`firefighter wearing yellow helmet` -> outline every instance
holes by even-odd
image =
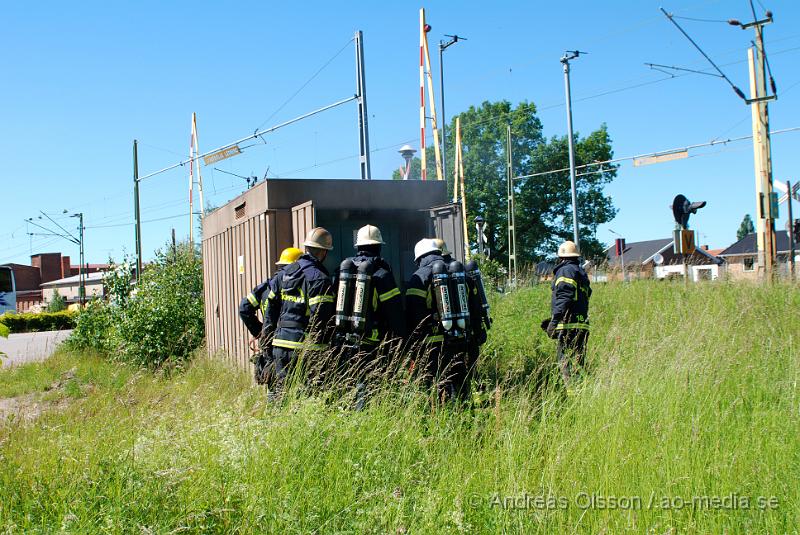
[[[255,350],[262,335],[263,323],[258,317],[258,311],[261,311],[262,317],[272,326],[277,322],[277,318],[268,318],[266,311],[269,295],[274,292],[278,280],[286,266],[292,264],[302,255],[302,251],[292,246],[283,250],[276,264],[277,270],[273,277],[255,287],[241,302],[239,306],[239,316],[253,337],[250,344],[251,348]],[[268,358],[267,353],[254,358],[256,382],[263,383],[263,369]],[[273,328],[268,328],[266,334],[269,338],[272,334]]]
[[[558,249],[559,262],[554,269],[551,303],[551,319],[545,321],[547,334],[558,341],[557,350],[559,366],[565,383],[569,381],[573,374],[583,368],[585,361],[586,345],[589,333],[589,302],[592,292],[588,276],[579,262],[580,254],[575,243],[571,241],[565,241]]]

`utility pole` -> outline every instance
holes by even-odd
[[[507,158],[507,207],[508,229],[508,271],[509,281],[515,288],[517,284],[517,268],[516,247],[515,224],[515,194],[513,168],[513,161],[512,144],[511,127],[509,123],[507,126],[507,148],[506,152]]]
[[[133,169],[134,191],[134,206],[135,228],[136,271],[136,280],[138,281],[142,271],[142,256],[141,233],[141,221],[140,212],[139,189],[138,162],[138,142],[134,139],[133,146]]]
[[[366,95],[366,88],[364,58],[363,43],[363,35],[361,30],[355,32],[356,63],[357,69],[357,95],[359,130],[360,158],[360,171],[362,180],[371,180],[371,175],[368,124],[368,119]]]
[[[457,35],[444,35],[450,38],[448,42],[440,41],[439,45],[440,85],[441,101],[441,112],[442,122],[441,126],[442,136],[442,174],[445,178],[447,176],[446,167],[446,125],[445,102],[444,76],[443,69],[443,51],[460,40],[466,40],[466,38],[460,37]]]
[[[85,287],[86,280],[85,261],[84,236],[84,228],[83,213],[79,213],[75,215],[79,218],[79,257],[80,261],[79,274],[79,295],[81,307],[85,305],[86,296]]]
[[[795,243],[796,237],[794,234],[795,227],[794,222],[792,204],[793,200],[791,182],[788,180],[786,184],[787,188],[788,225],[789,249],[790,256],[789,257],[790,280],[795,281]]]
[[[757,219],[758,264],[767,278],[772,278],[776,256],[774,223],[777,216],[773,211],[775,207],[774,199],[771,154],[771,141],[769,133],[769,122],[768,101],[775,98],[767,95],[762,26],[772,22],[771,15],[765,19],[757,20],[752,23],[741,25],[743,29],[753,27],[756,31],[755,47],[748,48],[748,57],[750,81],[750,98],[747,103],[751,106],[752,115],[757,203]]]
[[[560,60],[563,66],[565,82],[565,88],[567,119],[568,136],[569,158],[571,190],[573,217],[573,240],[580,251],[578,215],[576,184],[575,153],[572,118],[571,99],[570,74],[570,61],[579,57],[582,52],[576,50],[574,51],[567,51]]]

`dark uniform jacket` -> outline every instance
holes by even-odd
[[[442,256],[434,253],[426,256],[421,259],[418,269],[412,276],[406,287],[406,316],[407,328],[413,343],[422,341],[430,343],[441,342],[443,337],[432,292],[432,265],[437,261],[443,261]]]
[[[334,299],[331,280],[327,269],[312,255],[304,254],[294,263],[286,267],[281,277],[278,278],[273,297],[269,298],[265,318],[277,317],[274,327],[275,334],[272,343],[273,347],[293,350],[302,346],[307,334],[313,333],[315,337],[314,343],[306,346],[312,349],[323,349],[329,340],[331,319],[334,311]],[[265,321],[264,331],[272,327],[269,321]],[[273,309],[280,310],[276,315]]]
[[[365,334],[363,342],[375,345],[387,336],[393,338],[405,336],[406,330],[400,290],[398,288],[389,264],[382,258],[365,251],[359,251],[357,256],[351,258],[357,268],[369,260],[376,264],[372,277],[372,286],[373,290],[371,299],[372,327],[371,332]]]
[[[575,329],[589,330],[588,315],[589,301],[591,294],[589,278],[584,270],[579,264],[577,259],[564,259],[554,268],[554,278],[552,286],[551,313],[555,331]]]
[[[283,272],[285,266],[281,266],[273,277],[255,287],[241,302],[239,306],[239,315],[250,333],[253,337],[257,337],[262,331],[263,325],[257,315],[257,311],[261,311],[263,317],[273,326],[277,323],[277,315],[281,310],[273,308],[273,318],[268,318],[266,313],[268,298],[271,293],[274,297],[277,283]]]

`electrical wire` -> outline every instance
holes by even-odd
[[[673,14],[672,16],[679,19],[699,22],[722,23],[727,24],[728,22],[727,20],[717,19],[712,19],[698,18],[682,16],[675,15]]]
[[[705,52],[674,19],[673,15],[669,14],[665,9],[659,8],[664,14],[679,30],[701,54],[702,54],[721,76],[743,100],[747,100],[741,90],[737,87],[733,83],[716,64]]]
[[[265,120],[255,129],[255,132],[259,130],[276,115],[287,105],[306,87],[329,65],[355,40],[351,38],[327,61],[304,83],[287,99]]]

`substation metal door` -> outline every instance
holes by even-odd
[[[461,207],[459,203],[449,203],[449,204],[432,207],[429,211],[432,228],[432,234],[436,237],[444,240],[455,259],[464,262],[464,246],[463,223],[461,215]]]

